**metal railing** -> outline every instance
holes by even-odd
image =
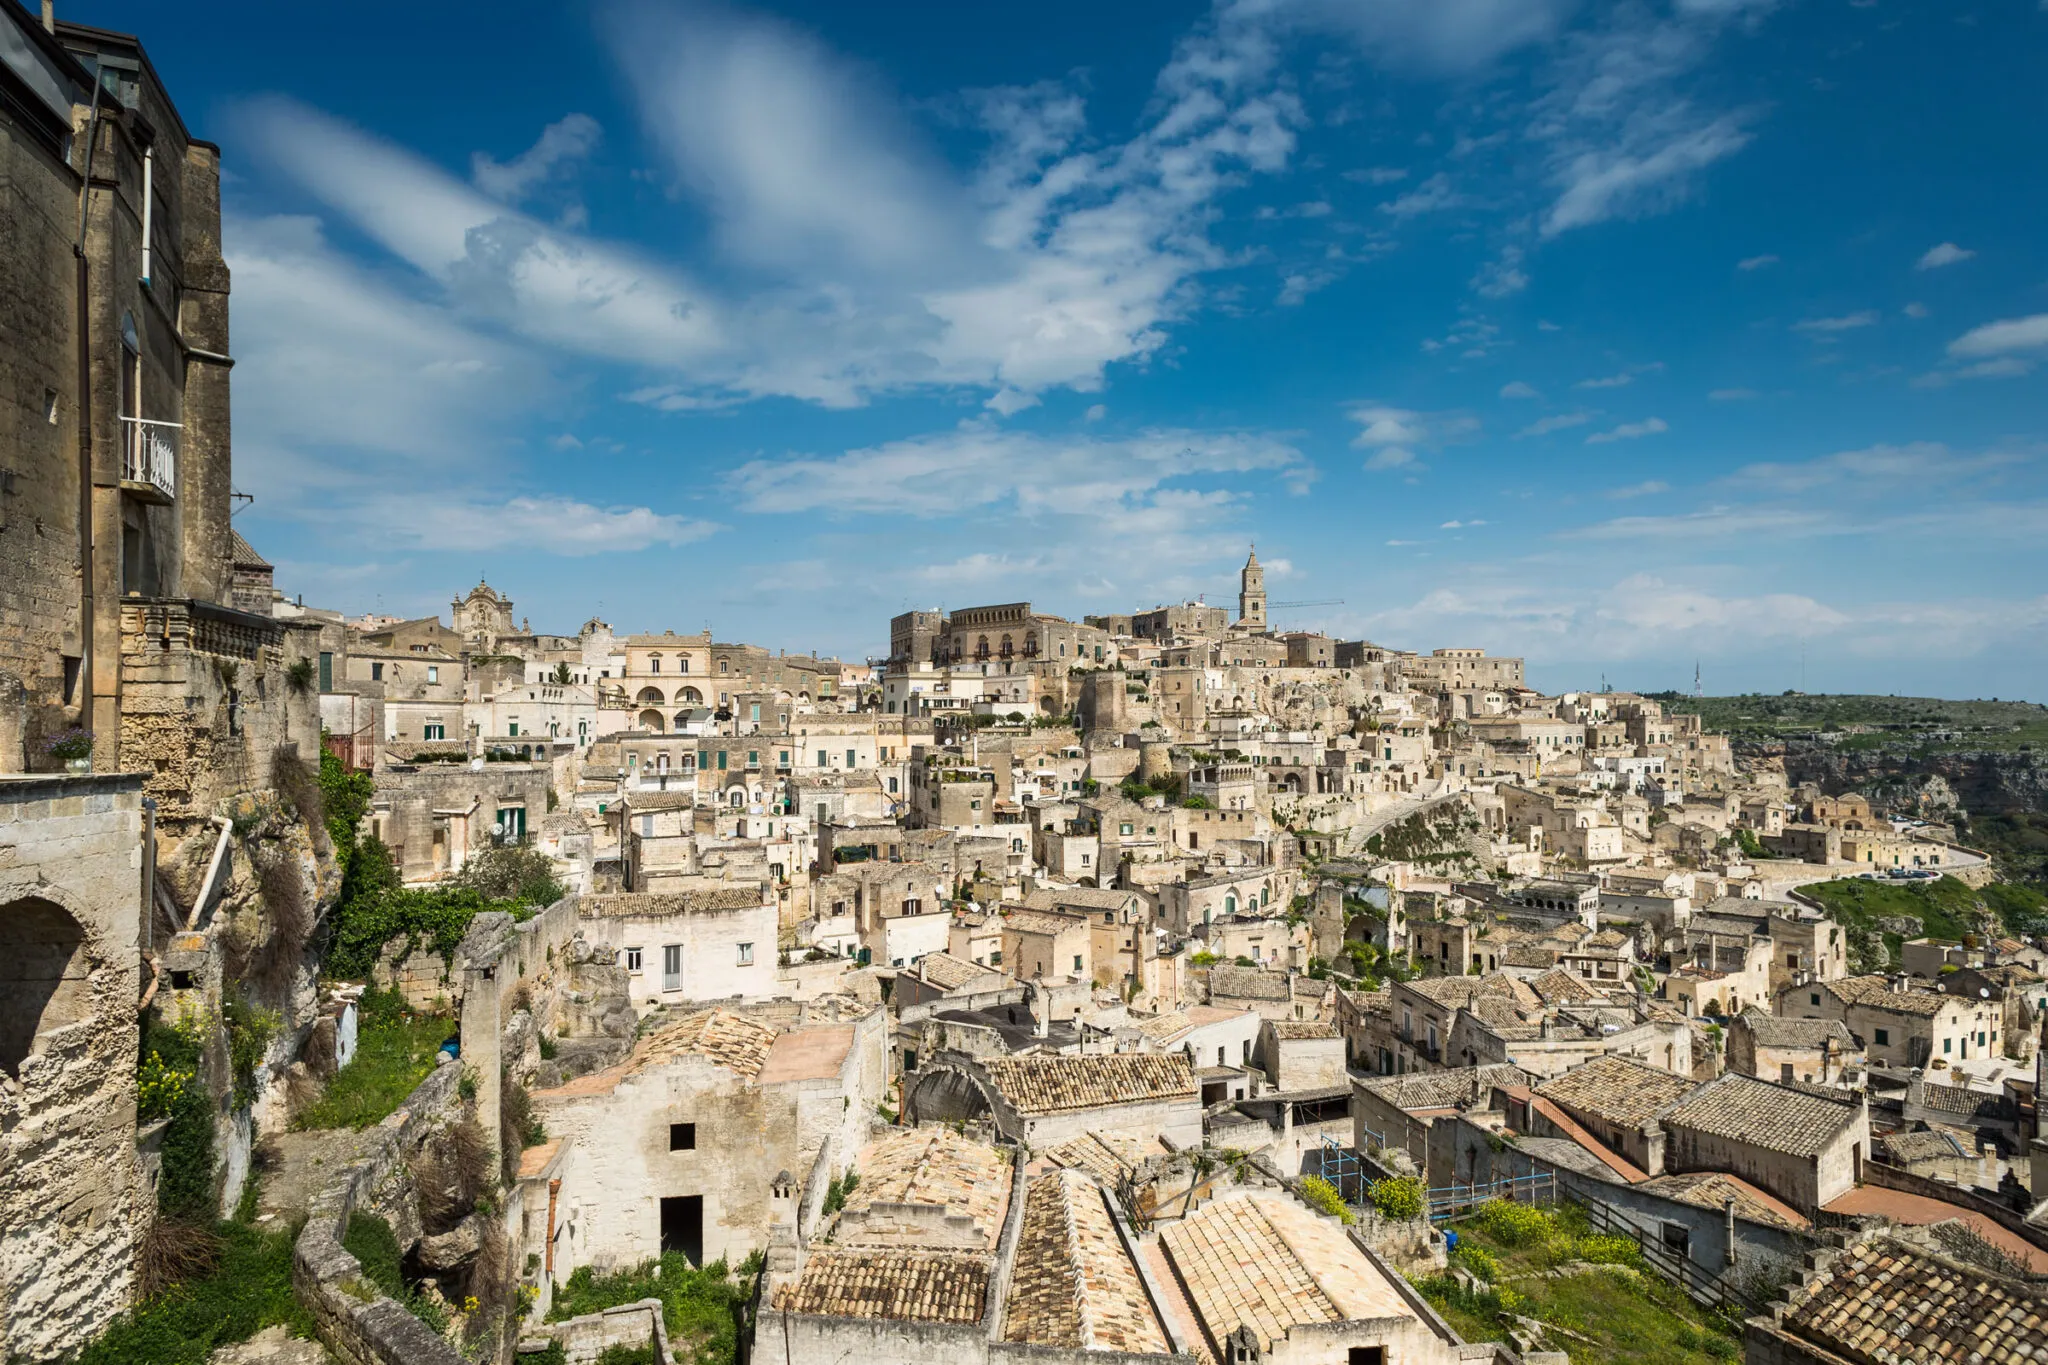
[[[1741,1317],[1760,1314],[1764,1307],[1731,1283],[1663,1244],[1660,1233],[1651,1233],[1609,1205],[1590,1200],[1578,1201],[1594,1231],[1604,1235],[1629,1237],[1638,1245],[1644,1260],[1653,1270],[1682,1287],[1697,1303]]]
[[[1428,1216],[1432,1222],[1443,1222],[1458,1214],[1497,1200],[1535,1204],[1557,1202],[1557,1185],[1555,1175],[1549,1171],[1473,1184],[1458,1184],[1428,1189],[1426,1196]]]
[[[167,498],[176,497],[176,449],[165,431],[182,429],[182,424],[123,416],[120,420],[128,425],[123,446],[122,481],[150,485]]]

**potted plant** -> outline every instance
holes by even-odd
[[[66,771],[74,773],[88,773],[92,771],[92,758],[93,732],[75,724],[59,732],[48,740],[43,747],[51,759],[62,763]]]

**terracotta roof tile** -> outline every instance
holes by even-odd
[[[990,1257],[978,1253],[827,1248],[813,1249],[797,1279],[779,1292],[776,1307],[802,1314],[962,1324],[977,1324],[983,1316],[991,1271]]]
[[[1005,1153],[985,1143],[974,1142],[944,1127],[895,1130],[862,1150],[855,1163],[861,1179],[844,1203],[848,1213],[870,1212],[878,1204],[907,1204],[940,1207],[971,1217],[992,1249],[1000,1234],[1010,1190],[1010,1163]]]
[[[1196,1099],[1198,1090],[1189,1059],[1182,1052],[1163,1054],[1045,1055],[992,1058],[983,1063],[994,1086],[1020,1115],[1032,1116],[1153,1100]]]
[[[1804,1300],[1784,1315],[1783,1326],[1788,1332],[1862,1365],[1961,1365],[1965,1362],[2005,1365],[2048,1358],[2048,1301],[2040,1292],[1929,1254],[1893,1238],[1879,1238],[1845,1249],[1832,1265],[1808,1278]]]
[[[1663,1115],[1666,1128],[1683,1128],[1799,1157],[1818,1156],[1843,1128],[1857,1120],[1857,1107],[1731,1072],[1701,1086]]]
[[[1476,1087],[1482,1102],[1492,1086],[1529,1086],[1535,1079],[1516,1065],[1501,1063],[1488,1065],[1382,1077],[1360,1082],[1360,1088],[1373,1093],[1385,1102],[1405,1111],[1454,1108],[1471,1101]]]
[[[1694,1081],[1620,1055],[1599,1056],[1537,1087],[1538,1094],[1581,1115],[1628,1127],[1640,1127],[1653,1119],[1658,1111],[1694,1089]]]
[[[1164,1355],[1170,1348],[1137,1271],[1129,1259],[1106,1206],[1102,1189],[1078,1171],[1059,1171],[1035,1179],[1027,1194],[1004,1325],[1003,1340],[1037,1345]]]

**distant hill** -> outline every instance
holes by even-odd
[[[1848,751],[1906,749],[1922,753],[1949,753],[2048,750],[2048,706],[2022,701],[1956,700],[1896,696],[1815,694],[1747,695],[1700,698],[1668,693],[1660,695],[1672,712],[1701,714],[1707,730],[1729,733],[1737,742],[1800,738],[1817,739]]]

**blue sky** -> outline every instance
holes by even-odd
[[[196,133],[222,144],[234,310],[237,482],[257,500],[237,521],[309,603],[426,613],[486,573],[538,627],[701,628],[774,646],[879,653],[894,611],[1021,598],[1070,616],[1233,591],[1245,544],[1256,538],[1276,601],[1343,599],[1275,617],[1406,648],[1470,644],[1528,656],[1537,686],[1689,687],[1697,659],[1711,691],[1806,688],[2048,698],[2048,390],[2048,4],[2041,0],[1656,0],[1237,0],[1079,5],[1075,4],[301,6],[78,4],[66,16],[140,32]]]

